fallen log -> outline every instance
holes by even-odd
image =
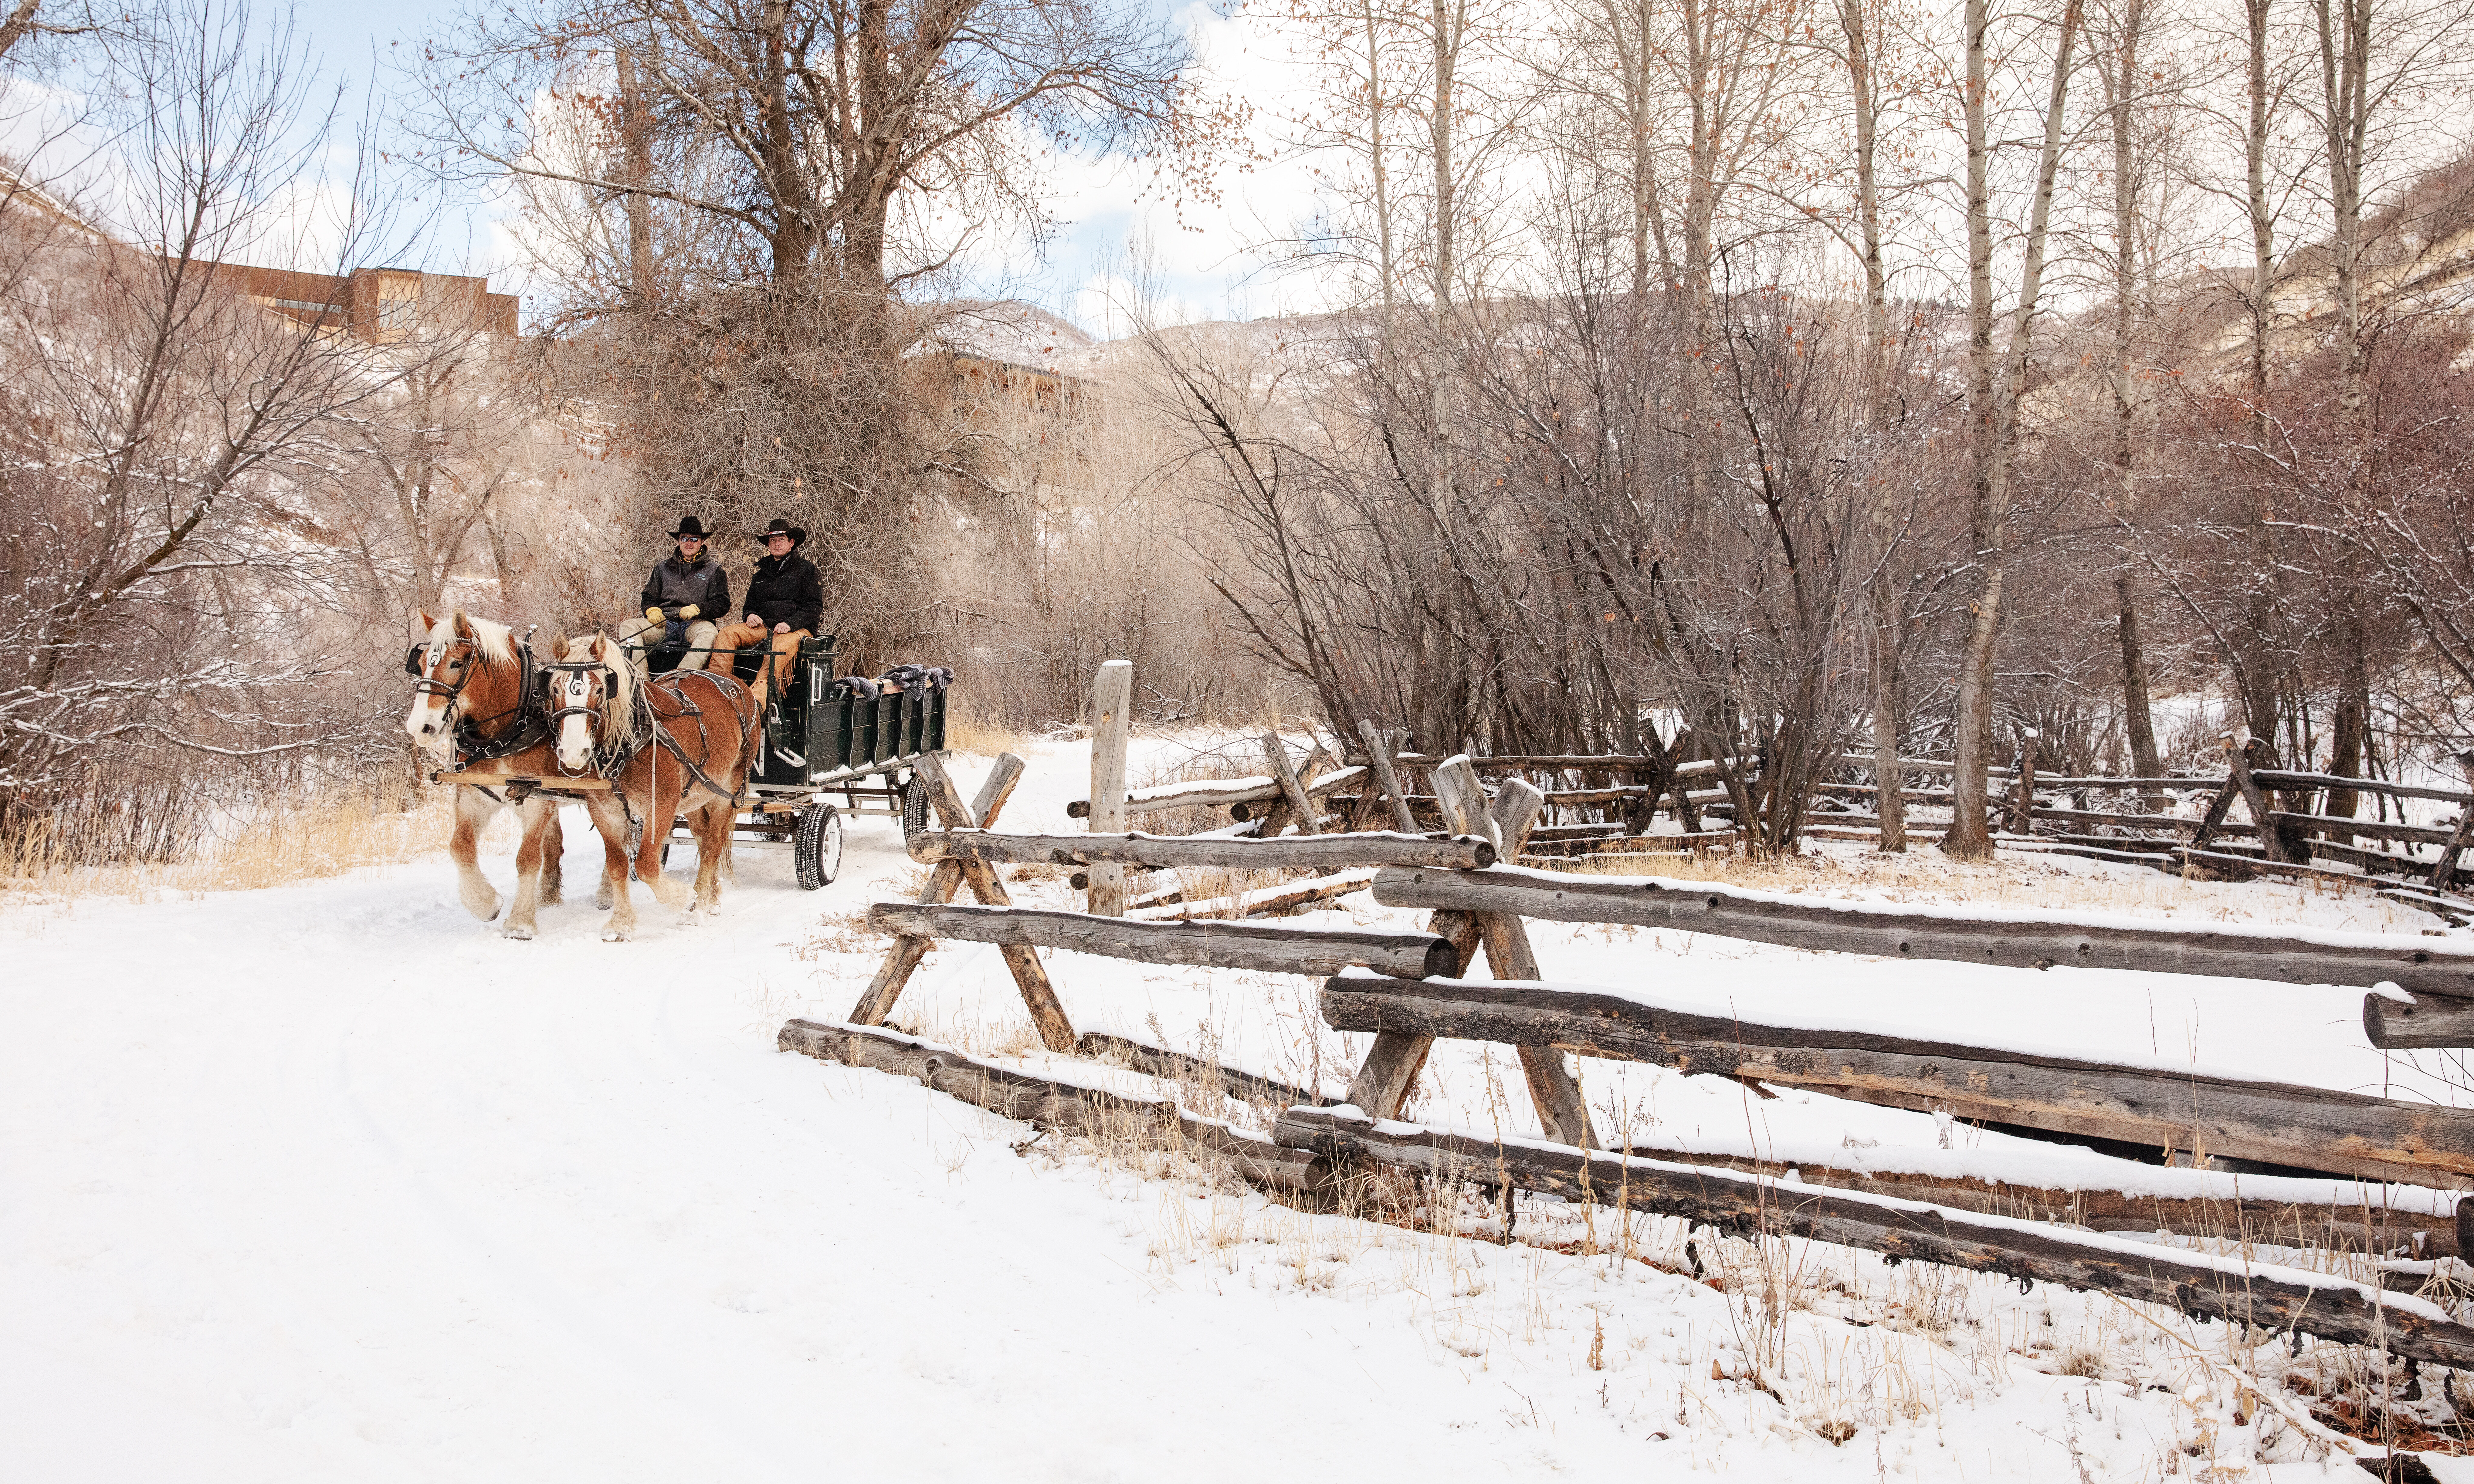
[[[1322,928],[1225,922],[1145,922],[1044,909],[881,902],[869,909],[870,927],[898,935],[1066,950],[1141,962],[1318,975],[1333,974],[1347,967],[1379,968],[1383,972],[1411,980],[1458,972],[1459,957],[1445,939],[1430,934]]]
[[[1180,893],[1171,893],[1136,908],[1150,921],[1199,921],[1287,913],[1366,890],[1371,885],[1372,870],[1363,869],[1282,887],[1269,888],[1233,898],[1212,898],[1187,903]]]
[[[1736,830],[1725,829],[1685,833],[1589,836],[1577,838],[1540,839],[1534,835],[1521,858],[1584,859],[1606,854],[1682,854],[1709,845],[1730,843],[1736,838]]]
[[[1323,1018],[1332,1028],[1549,1046],[1588,1056],[1650,1063],[1691,1073],[1795,1087],[1845,1099],[2161,1149],[2362,1179],[2430,1185],[2433,1170],[2474,1176],[2474,1112],[2302,1086],[2233,1079],[2162,1067],[2147,1068],[1853,1030],[1763,1025],[1710,1008],[1675,1008],[1614,992],[1480,981],[1423,982],[1349,976],[1329,979],[1321,997]]]
[[[1199,805],[1214,807],[1273,801],[1284,792],[1277,778],[1267,775],[1232,779],[1189,781],[1128,791],[1126,808],[1130,814]],[[1346,767],[1322,775],[1304,786],[1308,798],[1319,798],[1358,783],[1369,773],[1365,767]],[[1070,818],[1088,819],[1091,806],[1087,798],[1069,801],[1066,810]]]
[[[2413,938],[2334,932],[2319,937],[2087,923],[2063,914],[2012,911],[1965,916],[1846,902],[1828,902],[1707,883],[1656,878],[1578,876],[1509,867],[1477,872],[1398,868],[1377,872],[1373,897],[1384,906],[1510,912],[1541,920],[1663,927],[1809,949],[2044,969],[2059,965],[2366,988],[2393,982],[2411,993],[2474,997],[2474,949]]]
[[[1743,1234],[1801,1237],[2076,1289],[2103,1291],[2205,1317],[2241,1321],[2270,1331],[2298,1331],[2452,1366],[2474,1366],[2474,1328],[2456,1324],[2438,1305],[2347,1280],[2024,1221],[1870,1194],[1795,1185],[1758,1174],[1371,1121],[1353,1110],[1291,1109],[1274,1127],[1275,1139],[1340,1164],[1363,1161],[1489,1185],[1507,1184],[1566,1199],[1655,1212]]]
[[[2117,825],[2134,828],[2195,831],[2202,823],[2195,819],[2168,815],[2078,810],[2039,806],[2031,811],[2032,819],[2094,825]],[[2219,826],[2218,834],[2248,833],[2252,826],[2227,824]]]
[[[1248,1183],[1283,1192],[1312,1207],[1325,1203],[1331,1184],[1328,1161],[1309,1151],[1283,1147],[1270,1139],[1185,1111],[1171,1101],[1132,1097],[1079,1084],[1038,1077],[990,1064],[955,1050],[882,1029],[791,1019],[777,1034],[777,1048],[825,1061],[914,1078],[937,1091],[1038,1128],[1094,1136],[1133,1137],[1219,1159]]]
[[[1491,865],[1496,856],[1492,842],[1473,837],[1423,836],[1383,831],[1255,839],[1232,836],[1083,835],[1045,835],[943,830],[918,832],[909,843],[912,860],[929,864],[947,859],[998,864],[1050,863],[1067,865],[1108,863],[1160,867],[1213,867],[1243,870],[1305,869],[1328,872],[1354,867],[1403,865],[1470,869]]]

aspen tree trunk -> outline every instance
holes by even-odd
[[[1898,760],[1897,687],[1899,625],[1895,595],[1886,575],[1888,542],[1886,513],[1876,508],[1876,533],[1881,560],[1867,586],[1872,643],[1870,680],[1872,690],[1871,723],[1875,754],[1874,767],[1880,823],[1880,850],[1887,854],[1904,852],[1904,771]]]
[[[1863,347],[1867,418],[1877,430],[1896,416],[1896,403],[1890,388],[1890,339],[1876,164],[1879,106],[1864,0],[1839,0],[1838,18],[1844,35],[1855,125],[1858,227],[1864,274]],[[1896,702],[1899,638],[1898,607],[1890,562],[1896,531],[1886,493],[1875,492],[1870,513],[1876,562],[1866,580],[1866,610],[1871,629],[1871,720],[1880,851],[1904,852],[1904,770],[1899,765]]]
[[[2268,55],[2270,0],[2245,0],[2247,53],[2246,185],[2254,271],[2248,301],[2248,425],[2253,447],[2267,446],[2269,339],[2278,272],[2273,210],[2267,188],[2267,158],[2270,127]],[[2229,656],[2252,734],[2271,738],[2280,725],[2273,657],[2279,563],[2275,535],[2267,522],[2265,506],[2255,497],[2250,521],[2255,575],[2235,640],[2239,652]]]
[[[623,198],[628,229],[629,292],[637,307],[648,303],[653,294],[652,264],[653,251],[650,198],[641,193],[652,180],[650,110],[642,88],[633,50],[622,47],[616,54],[622,156],[620,180],[633,188]]]
[[[1654,0],[1607,0],[1608,28],[1619,67],[1630,150],[1632,289],[1636,323],[1650,313],[1653,248],[1657,266],[1655,281],[1661,288],[1675,283],[1678,277],[1659,195],[1652,140],[1656,113],[1652,87]]]
[[[1872,49],[1862,0],[1839,0],[1839,18],[1846,42],[1855,128],[1858,223],[1865,285],[1863,321],[1868,371],[1870,416],[1877,423],[1890,415],[1886,366],[1890,340],[1876,165],[1879,98],[1874,77]]]
[[[1433,0],[1431,11],[1433,63],[1433,95],[1430,127],[1434,203],[1430,251],[1434,360],[1431,392],[1432,438],[1428,476],[1430,503],[1442,519],[1452,495],[1450,337],[1452,333],[1457,203],[1453,164],[1455,81],[1460,24],[1466,20],[1466,9],[1451,0]]]
[[[2137,286],[2137,193],[2132,131],[2134,96],[2140,84],[2139,53],[2146,18],[2145,0],[2126,0],[2113,66],[2107,73],[2114,178],[2114,306],[2111,380],[2115,409],[2113,456],[2122,521],[2135,527],[2140,504],[2136,466],[2139,399],[2135,392],[2133,306]],[[2141,777],[2160,777],[2162,766],[2154,731],[2147,673],[2140,631],[2135,575],[2126,561],[2115,578],[2126,730],[2134,772]]]
[[[1386,102],[1380,46],[1381,23],[1370,0],[1361,0],[1359,18],[1365,28],[1369,110],[1369,156],[1375,217],[1381,316],[1378,331],[1378,349],[1384,386],[1396,385],[1395,342],[1396,286],[1394,233],[1391,212],[1385,124]]]
[[[2359,265],[2363,213],[2362,185],[2369,108],[2367,68],[2373,0],[2314,0],[2320,54],[2326,162],[2331,192],[2332,243],[2342,365],[2341,404],[2349,416],[2362,412],[2367,351],[2363,335]]]
[[[2065,133],[2063,114],[2082,12],[2080,0],[2068,0],[2058,41],[2012,333],[2002,363],[1997,366],[1993,348],[1992,227],[1987,56],[1990,0],[1967,0],[1965,89],[1970,297],[1969,388],[1972,476],[1971,523],[1982,576],[1974,599],[1958,681],[1953,825],[1942,848],[1962,858],[1981,858],[1992,850],[1987,823],[1995,660],[2005,570],[2007,487],[2041,283],[2053,190]]]

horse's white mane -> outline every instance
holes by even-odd
[[[631,748],[635,743],[639,718],[637,706],[638,675],[628,656],[620,646],[596,636],[600,648],[596,656],[605,659],[611,680],[608,702],[602,719],[604,751],[615,753]]]
[[[457,639],[456,623],[459,616],[470,630],[476,647],[485,664],[495,667],[516,664],[518,660],[515,638],[510,628],[496,622],[467,614],[451,613],[433,624],[428,639],[431,644],[452,643]]]

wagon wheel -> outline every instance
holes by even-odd
[[[839,811],[832,804],[820,802],[810,804],[798,816],[793,853],[800,890],[812,891],[833,882],[841,868],[843,849],[843,828]]]
[[[927,785],[915,773],[899,789],[903,834],[907,843],[928,827],[929,803]]]

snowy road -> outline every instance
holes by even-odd
[[[1150,1477],[1169,1458],[1185,1476],[1240,1478],[1308,1461],[1365,1476],[1494,1477],[1538,1456],[1537,1433],[1461,1434],[1464,1384],[1437,1387],[1435,1346],[1380,1308],[1299,1299],[1228,1304],[1151,1260],[1141,1213],[1095,1173],[1061,1177],[1009,1152],[1022,1131],[906,1082],[777,1054],[771,1043],[796,940],[825,904],[901,866],[885,823],[856,826],[849,874],[819,897],[787,890],[781,856],[748,864],[722,924],[692,931],[652,908],[640,943],[601,945],[589,904],[545,910],[540,942],[503,943],[461,911],[436,860],[347,880],[199,901],[97,902],[8,920],[0,1108],[0,1479],[784,1479]],[[570,880],[590,881],[599,847],[570,834]]]
[[[819,976],[819,914],[850,913],[910,870],[886,821],[857,825],[843,880],[820,895],[795,892],[782,855],[747,858],[719,922],[695,929],[647,904],[640,942],[606,945],[587,901],[544,910],[540,941],[509,944],[463,913],[439,857],[330,881],[200,899],[11,908],[0,924],[0,1480],[571,1479],[1257,1479],[1298,1472],[1428,1481],[1681,1465],[1872,1478],[1881,1471],[1976,1478],[2069,1476],[2059,1417],[2098,1475],[2147,1470],[2195,1404],[2014,1365],[2039,1311],[2097,1303],[2050,1296],[1971,1319],[1977,1354],[1801,1314],[1805,1370],[1845,1369],[1849,1416],[1882,1407],[1870,1377],[1951,1376],[1952,1404],[1837,1449],[1758,1392],[1708,1378],[1742,1342],[1725,1299],[1649,1267],[1434,1239],[1291,1212],[1008,1147],[1025,1132],[905,1081],[777,1054],[771,1032],[788,1014],[838,1014],[853,958]],[[579,826],[570,834],[569,879],[589,892],[599,846]],[[928,976],[992,978],[965,958]]]

